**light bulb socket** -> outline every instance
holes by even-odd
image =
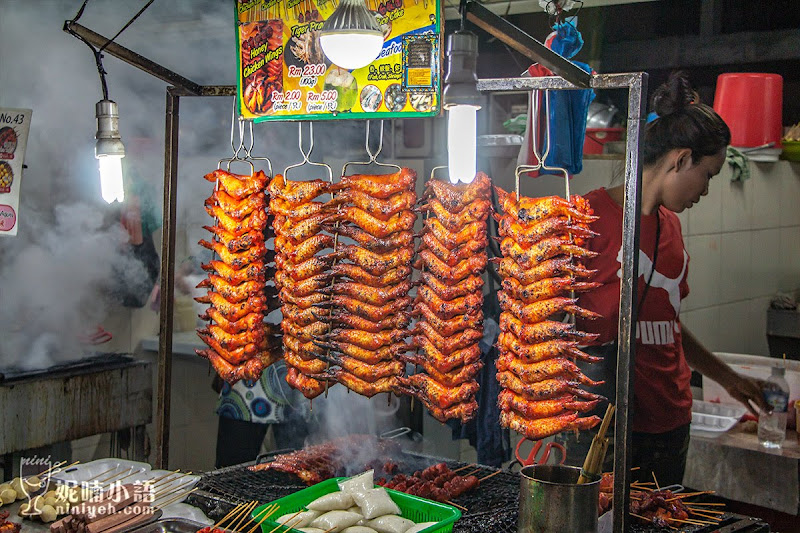
[[[364,0],[341,0],[340,4],[325,22],[321,30],[321,35],[336,33],[355,33],[379,35],[383,38],[383,34],[374,14],[369,11],[366,6]]]
[[[119,131],[119,120],[118,107],[116,102],[109,100],[100,100],[96,105],[97,131],[95,137],[96,141],[95,150],[95,157],[98,158],[108,156],[125,157],[125,149]]]
[[[481,108],[484,96],[477,90],[477,75],[476,71],[478,52],[478,36],[470,31],[457,31],[448,35],[447,48],[447,71],[444,81],[445,86],[443,92],[443,104],[444,110],[456,105],[468,105]]]

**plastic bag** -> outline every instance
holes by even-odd
[[[386,490],[382,488],[378,488],[360,492],[356,492],[352,493],[352,498],[359,507],[365,519],[370,519],[389,514],[400,515],[401,511],[397,504],[391,498]]]

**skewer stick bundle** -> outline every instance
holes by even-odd
[[[578,484],[583,484],[598,478],[602,472],[602,465],[605,459],[609,443],[609,439],[605,437],[613,416],[615,409],[614,405],[609,404],[598,432],[593,439],[590,449],[584,462]]]

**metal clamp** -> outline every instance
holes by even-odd
[[[284,178],[288,178],[288,171],[294,168],[298,168],[306,164],[310,165],[323,167],[327,170],[329,181],[333,181],[332,169],[329,165],[322,163],[311,161],[310,156],[313,150],[314,145],[313,126],[313,122],[309,122],[309,131],[310,143],[307,152],[303,147],[303,122],[298,122],[298,146],[303,158],[301,162],[286,167],[283,174]]]

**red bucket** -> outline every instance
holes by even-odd
[[[731,145],[737,147],[754,147],[772,143],[777,147],[781,147],[782,127],[783,78],[778,74],[760,73],[726,73],[718,76],[713,108],[725,121],[731,129]]]

